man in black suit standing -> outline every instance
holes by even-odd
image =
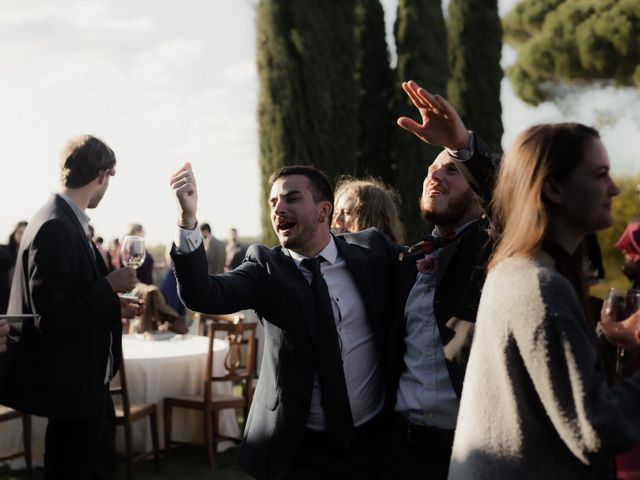
[[[259,245],[250,246],[243,263],[234,270],[221,275],[207,275],[206,257],[196,219],[197,191],[191,166],[187,163],[170,179],[180,207],[179,226],[172,255],[183,301],[191,309],[202,312],[227,313],[253,308],[263,320],[265,343],[261,372],[246,425],[240,461],[249,474],[261,479],[377,479],[376,448],[384,399],[384,346],[392,313],[392,283],[398,252],[381,233],[373,229],[336,238],[329,232],[334,192],[323,173],[310,167],[283,167],[271,176],[270,204],[272,225],[281,245],[272,249]]]
[[[446,479],[463,381],[472,340],[476,315],[488,259],[493,245],[487,231],[489,223],[482,209],[489,204],[494,184],[497,161],[496,155],[466,128],[453,108],[441,97],[432,95],[410,81],[402,86],[422,115],[422,124],[405,117],[399,119],[398,124],[429,144],[447,147],[431,165],[424,180],[420,208],[423,218],[435,227],[431,235],[426,235],[404,255],[398,270],[398,303],[390,340],[388,390],[388,409],[395,412],[390,430],[385,436],[383,475],[385,479]]]
[[[110,177],[114,175],[116,159],[112,150],[100,140],[91,136],[81,136],[69,142],[61,154],[61,191],[53,196],[32,218],[21,242],[13,281],[9,311],[15,313],[34,314],[34,319],[24,322],[7,382],[3,389],[0,401],[20,411],[48,418],[45,446],[45,479],[112,479],[115,471],[114,412],[109,392],[109,382],[118,368],[121,356],[121,304],[116,293],[130,290],[135,284],[135,271],[129,268],[121,269],[108,274],[96,248],[88,237],[89,218],[84,209],[96,208],[108,188]]]

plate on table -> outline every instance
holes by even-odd
[[[148,331],[146,332],[133,334],[136,339],[148,341],[155,341],[168,340],[176,336],[176,333],[171,331]]]
[[[122,300],[129,303],[140,303],[140,299],[138,296],[131,294],[118,294],[118,297]]]

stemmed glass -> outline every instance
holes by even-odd
[[[640,310],[640,290],[627,290],[611,288],[608,293],[605,305],[606,312],[610,313],[612,320],[616,322],[624,321],[637,311]],[[616,345],[616,359],[615,368],[617,373],[620,374],[622,369],[622,360],[624,353],[624,348],[620,345]]]
[[[128,235],[124,237],[121,252],[123,265],[136,269],[142,265],[145,259],[146,253],[144,241],[143,237]],[[123,298],[127,298],[132,297],[131,291],[121,296]]]

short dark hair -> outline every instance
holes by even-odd
[[[270,177],[268,183],[270,188],[279,178],[294,175],[302,175],[308,178],[311,188],[312,197],[315,202],[326,201],[330,202],[333,208],[334,199],[332,186],[324,173],[316,168],[308,166],[295,165],[291,166],[282,167],[275,171]]]
[[[200,226],[200,230],[201,232],[206,230],[209,233],[213,232],[212,231],[210,225],[207,223],[202,223]]]
[[[61,182],[64,187],[71,188],[79,188],[85,186],[99,176],[100,172],[112,169],[116,163],[115,153],[103,142],[97,138],[90,135],[82,135],[71,140],[67,143],[61,153],[60,161],[61,169]]]

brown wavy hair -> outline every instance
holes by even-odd
[[[336,200],[345,193],[351,193],[354,197],[353,215],[355,219],[349,231],[355,232],[374,227],[384,233],[392,243],[404,244],[404,229],[399,218],[398,209],[400,202],[399,196],[395,190],[387,186],[380,180],[373,178],[355,179],[348,176],[339,180],[334,196]],[[334,210],[334,223],[338,213]]]

